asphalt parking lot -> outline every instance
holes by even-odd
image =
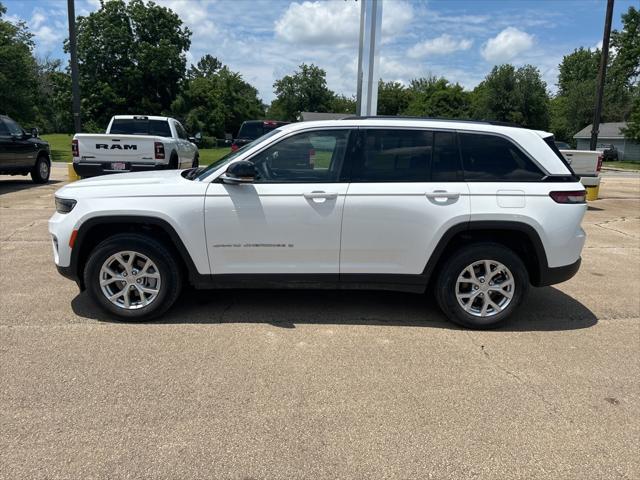
[[[53,192],[63,184],[67,170],[56,167],[50,185],[36,186],[22,177],[0,177],[0,478],[231,478],[235,479],[318,478],[639,478],[640,421],[640,175],[606,173],[599,201],[591,202],[584,224],[588,237],[579,274],[569,283],[534,290],[514,320],[501,330],[486,332],[466,331],[449,324],[428,297],[399,293],[302,291],[187,291],[162,321],[145,324],[112,323],[55,270],[46,223],[53,210]]]

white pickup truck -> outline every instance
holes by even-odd
[[[73,165],[77,174],[83,178],[106,174],[125,172],[198,167],[199,155],[195,137],[188,136],[183,126],[173,118],[157,116],[118,115],[111,119],[105,134],[77,134],[73,137],[72,144]]]
[[[560,152],[574,171],[580,178],[581,183],[586,187],[599,187],[600,179],[599,175],[601,170],[603,159],[603,151],[578,150],[559,148]],[[562,147],[563,145],[556,144],[557,147]]]

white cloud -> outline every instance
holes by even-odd
[[[455,38],[446,33],[441,36],[418,43],[413,46],[408,50],[407,55],[412,58],[419,58],[438,55],[446,55],[461,50],[467,50],[472,46],[473,41],[469,39]]]
[[[513,27],[507,27],[496,36],[488,40],[481,50],[481,54],[484,59],[490,62],[500,63],[510,61],[520,54],[530,49],[534,43],[534,38],[532,35]]]
[[[334,2],[306,1],[302,3],[292,2],[282,16],[276,20],[274,28],[275,34],[278,39],[293,43],[312,45],[337,45],[357,42],[359,30],[360,6],[357,2]],[[413,11],[411,5],[403,1],[386,2],[383,7],[382,24],[382,35],[387,38],[400,34],[413,18]]]

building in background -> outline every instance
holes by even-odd
[[[600,123],[599,128],[598,140],[597,144],[599,149],[600,145],[613,145],[618,152],[618,160],[623,161],[640,161],[640,145],[637,141],[626,139],[621,131],[626,127],[626,122],[613,122],[609,123]],[[590,124],[575,134],[573,138],[576,139],[578,150],[589,150],[592,125]]]

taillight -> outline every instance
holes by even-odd
[[[601,171],[603,160],[603,154],[601,154],[598,156],[597,163],[597,167],[596,171],[599,172]]]
[[[239,149],[238,145],[234,143],[234,144],[231,145],[231,151],[233,152]]]
[[[581,204],[586,203],[586,190],[582,190],[578,191],[553,191],[548,194],[556,203],[565,204]]]
[[[165,157],[165,153],[164,144],[161,142],[154,142],[154,146],[155,156],[156,159],[164,159]]]
[[[73,139],[72,142],[72,156],[74,157],[78,157],[79,155],[79,150],[78,141],[77,139]]]

